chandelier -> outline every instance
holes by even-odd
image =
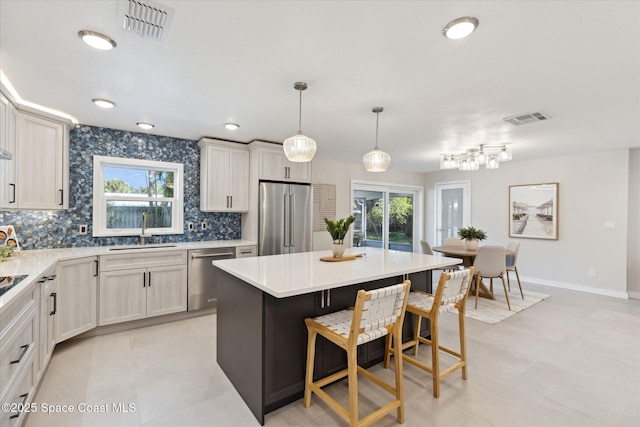
[[[313,158],[316,151],[316,141],[306,136],[302,133],[301,126],[302,102],[302,91],[307,90],[307,84],[304,82],[296,82],[293,87],[299,91],[299,129],[296,135],[288,138],[283,142],[283,149],[288,160],[294,162],[310,162]]]
[[[390,163],[390,155],[378,148],[378,132],[379,114],[383,111],[383,107],[372,107],[372,112],[376,114],[376,142],[373,150],[363,155],[362,160],[366,171],[371,172],[385,172]]]
[[[440,169],[458,169],[462,171],[474,171],[479,169],[481,165],[485,165],[486,169],[498,169],[500,162],[511,161],[512,155],[510,146],[506,144],[498,145],[494,145],[480,144],[479,146],[468,149],[463,153],[457,154],[442,154],[440,160]]]

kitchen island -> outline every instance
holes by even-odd
[[[372,248],[355,248],[344,255],[365,253],[353,261],[335,262],[322,262],[319,258],[331,255],[330,251],[311,252],[218,261],[212,261],[218,270],[217,333],[217,361],[259,422],[264,425],[264,415],[303,396],[307,335],[304,318],[317,316],[341,310],[354,304],[358,289],[370,290],[399,283],[406,278],[412,280],[412,288],[431,292],[431,270],[461,263],[460,259]],[[345,352],[318,336],[314,374],[315,379],[346,368]],[[384,339],[379,339],[359,347],[358,363],[366,367],[382,361],[384,354]],[[412,333],[413,322],[406,321],[403,330],[405,337]],[[425,324],[422,334],[428,334],[428,328]]]

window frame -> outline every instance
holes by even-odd
[[[150,228],[145,231],[153,235],[176,234],[184,234],[183,216],[184,212],[184,192],[183,181],[184,167],[181,163],[103,156],[93,155],[93,203],[92,236],[97,237],[130,236],[139,236],[141,230],[136,228],[107,228],[107,202],[114,199],[106,196],[104,189],[104,167],[111,167],[168,172],[174,172],[174,194],[172,198],[151,198],[140,196],[140,199],[158,201],[171,200],[172,204],[171,228]]]

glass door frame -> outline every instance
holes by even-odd
[[[349,206],[353,206],[354,193],[356,190],[367,191],[374,191],[383,193],[384,205],[382,244],[382,248],[388,248],[389,242],[388,233],[389,235],[389,197],[390,193],[408,193],[412,194],[414,199],[413,208],[413,233],[412,240],[413,252],[420,251],[420,240],[423,233],[424,205],[424,187],[422,186],[388,183],[355,180],[351,180]],[[353,239],[349,239],[349,247],[352,247]]]
[[[468,227],[471,223],[471,183],[470,179],[465,181],[457,181],[439,182],[434,184],[435,192],[435,205],[434,203],[435,217],[434,226],[435,246],[440,246],[442,241],[442,220],[441,216],[442,210],[441,206],[442,202],[442,190],[453,189],[463,189],[463,214],[462,227]]]

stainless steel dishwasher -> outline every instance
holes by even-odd
[[[216,306],[217,296],[216,268],[212,265],[212,261],[216,260],[231,259],[236,257],[236,247],[227,247],[214,249],[188,250],[189,267],[188,274],[188,303],[187,308],[189,311],[207,308]]]

